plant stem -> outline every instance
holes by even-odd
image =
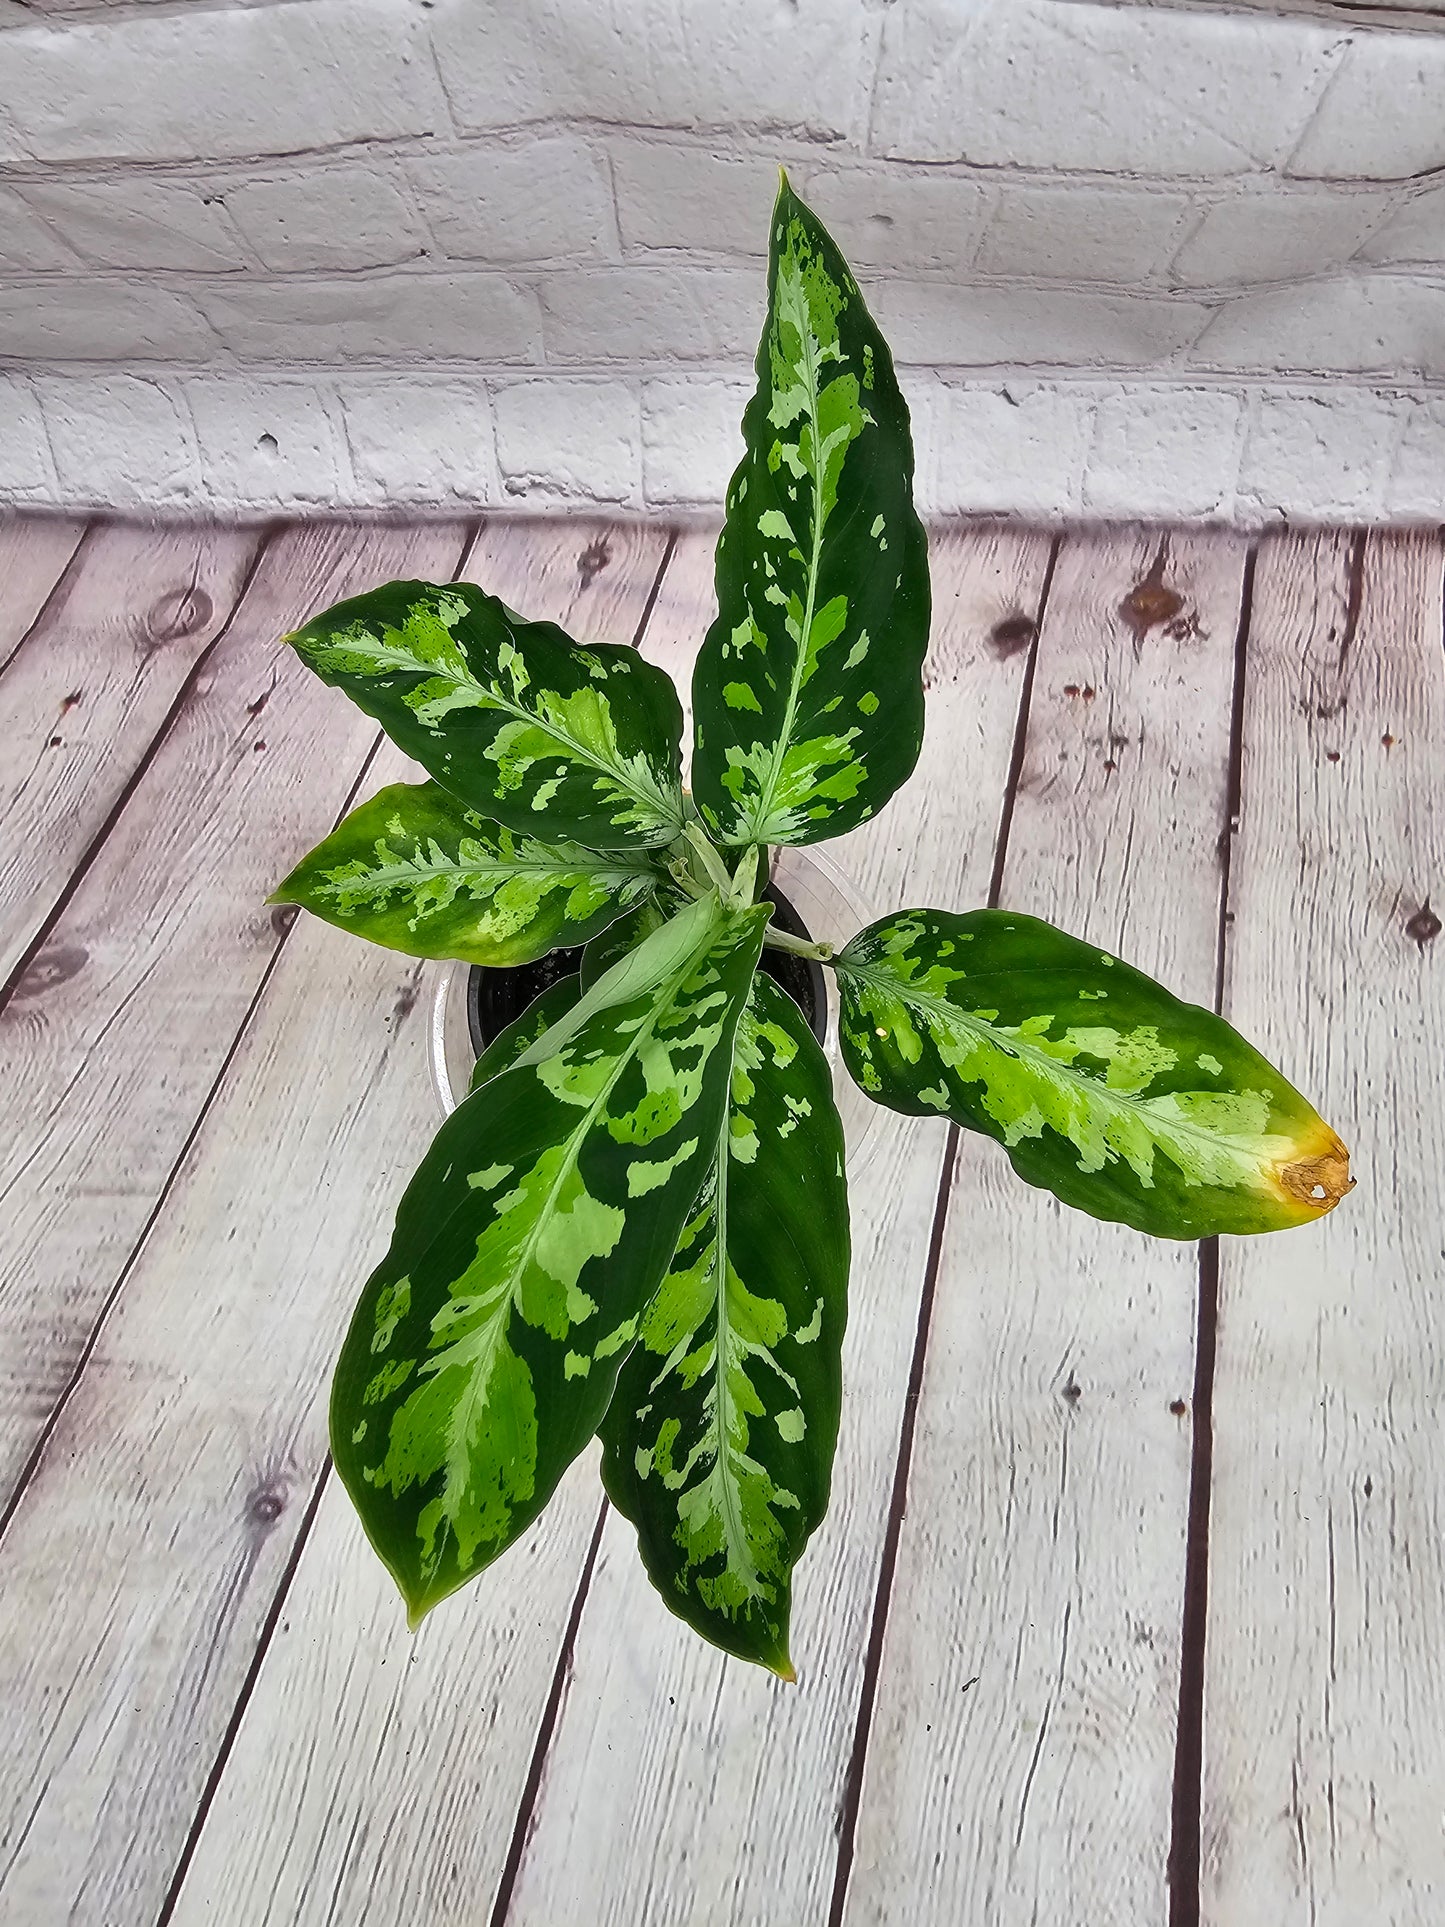
[[[699,824],[690,821],[686,826],[684,834],[699,858],[708,878],[725,900],[730,900],[732,893],[732,879],[722,859],[709,840]]]
[[[710,885],[697,877],[689,861],[689,853],[685,850],[681,854],[671,857],[667,865],[669,873],[673,880],[690,901],[695,901],[705,895]]]
[[[731,886],[733,897],[741,902],[750,904],[756,900],[760,853],[759,846],[753,844],[744,852],[733,875]]]
[[[770,924],[764,932],[764,946],[776,949],[822,963],[832,963],[834,956],[834,947],[829,944],[819,944],[795,937]]]

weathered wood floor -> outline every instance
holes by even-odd
[[[928,743],[908,798],[833,853],[878,905],[1001,903],[1054,918],[1233,1016],[1315,1097],[1355,1150],[1360,1188],[1314,1229],[1196,1251],[1065,1215],[976,1140],[957,1144],[937,1121],[891,1118],[854,1201],[856,1263],[835,1505],[800,1574],[793,1689],[717,1656],[665,1616],[583,1463],[520,1549],[411,1636],[327,1466],[323,1415],[330,1360],[404,1181],[437,1122],[423,1036],[430,971],[262,905],[267,889],[358,795],[401,767],[368,721],[305,674],[277,639],[312,609],[393,575],[475,576],[514,605],[683,668],[711,613],[707,537],[578,522],[233,530],[0,522],[0,1915],[7,1927],[292,1927],[594,1927],[1143,1927],[1388,1927],[1445,1920],[1445,1233],[1445,934],[1445,709],[1441,540],[1433,536],[987,532],[938,533]]]

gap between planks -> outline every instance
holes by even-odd
[[[1438,1417],[1442,1351],[1439,1180],[1445,1161],[1439,1081],[1445,1057],[1445,984],[1439,922],[1422,914],[1445,869],[1445,557],[1439,532],[1273,533],[1260,546],[1244,733],[1241,829],[1225,1008],[1337,1126],[1351,1148],[1360,1188],[1320,1223],[1269,1239],[1227,1241],[1221,1253],[1201,1855],[1201,1916],[1212,1927],[1266,1927],[1283,1920],[1407,1927],[1441,1918],[1445,1895],[1439,1788],[1445,1781],[1445,1571]]]
[[[795,1651],[804,1687],[787,1687],[713,1651],[665,1612],[638,1567],[629,1527],[611,1518],[581,1624],[570,1678],[507,1921],[510,1927],[546,1927],[582,1916],[603,1927],[677,1919],[824,1919],[837,1856],[837,1810],[846,1772],[946,1129],[939,1119],[883,1119],[876,1167],[852,1187],[855,1261],[844,1369],[846,1392],[830,1510],[795,1578]],[[1018,628],[1036,604],[1051,543],[1019,532],[958,530],[942,533],[934,550],[935,623],[927,672],[934,692],[912,813],[899,806],[847,839],[837,852],[858,888],[885,903],[975,901],[986,895],[1016,728],[1023,669]],[[704,536],[684,536],[677,561],[702,595],[711,583]],[[770,1761],[806,1759],[808,1773],[777,1777]],[[637,1837],[628,1816],[647,1811],[649,1828]],[[744,1855],[727,1850],[738,1836],[750,1842]],[[961,757],[973,780],[954,781]]]
[[[92,1112],[84,1121],[87,1129],[102,1128],[106,1134],[89,1141],[77,1132],[65,1154],[83,1158],[81,1169],[67,1174],[69,1183],[94,1182],[90,1159],[99,1159],[101,1169],[116,1150],[115,1127],[123,1124],[157,1152],[164,1140],[166,1124],[178,1129],[175,1154],[167,1169],[154,1175],[154,1205],[134,1231],[128,1252],[121,1258],[113,1284],[93,1314],[79,1308],[66,1322],[73,1327],[77,1316],[87,1317],[89,1329],[77,1342],[63,1326],[60,1339],[52,1333],[51,1346],[70,1344],[75,1354],[68,1366],[63,1355],[52,1362],[59,1374],[55,1395],[17,1475],[13,1472],[17,1440],[7,1435],[3,1441],[5,1476],[10,1489],[0,1519],[0,1536],[8,1525],[42,1459],[49,1440],[90,1359],[106,1316],[115,1304],[223,1081],[275,966],[295,917],[278,919],[274,915],[266,921],[271,943],[252,996],[242,1006],[209,1086],[202,1084],[196,1094],[197,1108],[186,1129],[183,1117],[126,1116],[124,1106],[111,1106],[100,1121]],[[123,1047],[126,1032],[115,1033],[116,1020],[136,996],[159,995],[154,969],[149,966],[132,991],[100,1023],[101,1007],[88,1008],[84,978],[76,981],[89,964],[92,974],[101,966],[92,964],[86,944],[66,943],[60,948],[80,961],[79,970],[56,971],[56,985],[42,996],[39,1007],[42,1033],[62,1023],[65,1012],[79,994],[79,1014],[84,1029],[76,1044],[80,1067],[72,1074],[67,1067],[63,1089],[48,1093],[43,1082],[31,1095],[33,1130],[52,1138],[78,1104],[83,1110],[87,1091],[97,1074],[97,1068]],[[98,838],[81,873],[71,878],[49,923],[52,931],[60,929],[63,917],[97,863],[89,902],[79,917],[76,935],[86,935],[93,949],[97,930],[124,948],[124,933],[106,928],[110,916],[146,918],[156,907],[147,901],[144,863],[157,826],[164,832],[164,819],[141,822],[126,818],[124,832],[103,846]],[[163,914],[180,927],[179,979],[166,986],[174,994],[185,995],[188,972],[220,971],[238,983],[257,966],[253,957],[209,954],[210,931],[203,923],[195,937],[188,934],[180,915],[185,892],[162,879]],[[3,1189],[9,1217],[0,1238],[0,1252],[22,1226],[26,1240],[38,1247],[42,1263],[47,1240],[53,1244],[56,1226],[44,1200],[55,1190],[56,1172],[48,1167],[43,1188],[31,1199],[27,1175],[33,1156],[28,1156]],[[184,780],[186,751],[173,735],[179,718],[190,713],[203,664],[198,663],[160,733],[148,747],[126,786],[126,799],[144,797],[144,777],[154,768],[163,788],[170,789],[165,775]],[[241,619],[248,628],[259,623],[259,631],[279,630],[281,609],[265,613],[247,600],[263,568],[267,572],[255,594],[264,606],[266,583],[279,565],[284,579],[290,562],[301,558],[286,556],[285,538],[265,543],[257,554],[245,588],[215,640],[214,649],[228,644],[234,622]],[[344,566],[348,542],[359,541],[368,546],[386,538],[359,531],[349,536],[344,527],[323,538],[326,559]],[[18,1025],[0,1008],[0,1033],[9,1051],[24,1054],[29,1029],[23,1017]],[[37,1273],[33,1258],[25,1291],[47,1297],[53,1289],[59,1298],[64,1281],[58,1276],[52,1281]],[[358,750],[364,745],[364,767],[370,764],[381,737],[368,722],[355,732]],[[123,1230],[121,1213],[117,1212],[99,1250],[108,1258]],[[164,1085],[166,1065],[163,1052],[148,1059],[152,1075]],[[24,1304],[8,1305],[17,1286],[12,1285],[5,1299],[10,1324],[16,1315],[24,1317]],[[252,807],[241,812],[253,831],[265,815]],[[255,715],[275,693],[276,681],[273,674],[271,687],[248,714]],[[179,770],[169,772],[156,762],[164,755],[181,761]],[[7,1409],[4,1430],[10,1435],[22,1421]],[[23,1358],[26,1342],[11,1328],[16,1358]],[[33,1381],[37,1389],[53,1374],[49,1362]],[[38,1096],[51,1106],[43,1120],[34,1113]],[[145,1181],[132,1170],[126,1184],[132,1192]],[[340,809],[326,812],[332,824],[349,804],[349,798],[342,798]],[[285,596],[289,591],[289,577],[270,594]],[[98,1251],[91,1247],[85,1261],[94,1269]],[[113,814],[112,829],[122,820],[119,807]],[[240,678],[249,677],[250,670],[238,662]],[[99,986],[102,999],[110,987],[108,979]],[[285,613],[298,617],[303,613],[292,605]],[[242,757],[241,766],[249,778],[250,764]],[[214,1040],[207,1036],[203,1047],[214,1048]],[[19,1120],[23,1145],[26,1119]],[[267,726],[274,735],[275,714]],[[69,1128],[75,1132],[75,1118],[70,1116]],[[104,1040],[105,1058],[97,1055]],[[45,1140],[36,1135],[37,1150]],[[399,547],[395,559],[404,560]]]
[[[829,1927],[841,1927],[851,1878],[864,1773],[908,1489],[908,1481],[940,1260],[960,1141],[959,1127],[949,1124],[934,1211],[883,1549],[860,1690],[858,1712],[840,1815],[838,1854],[828,1916]],[[1039,647],[1062,538],[1053,538],[1036,607],[1021,691],[987,898],[988,908],[999,907],[1011,823],[1023,762]]]
[[[967,1137],[968,1214],[950,1213],[926,1358],[894,1590],[887,1616],[851,1866],[834,1917],[873,1922],[886,1904],[920,1923],[983,1917],[999,1923],[1100,1912],[1113,1919],[1163,1913],[1179,1686],[1178,1659],[1190,1464],[1188,1435],[1177,1422],[1196,1359],[1197,1264],[1191,1252],[1067,1213],[1014,1179],[997,1149]],[[1065,539],[1039,641],[1025,760],[1006,857],[1004,900],[1100,941],[1202,1001],[1217,977],[1217,892],[1192,880],[1214,863],[1226,789],[1228,718],[1245,550],[1234,539],[1120,531]],[[1131,595],[1163,569],[1185,597],[1174,634],[1151,622],[1136,640],[1126,613]],[[1181,879],[1180,916],[1163,914]]]
[[[383,1753],[399,1711],[378,1697],[378,1681],[418,1687],[421,1677],[406,1661],[426,1654],[439,1671],[439,1693],[451,1693],[457,1677],[476,1681],[488,1668],[458,1647],[472,1631],[487,1639],[489,1628],[461,1615],[442,1613],[415,1642],[406,1635],[391,1585],[363,1539],[343,1492],[330,1480],[304,1547],[287,1569],[284,1611],[273,1602],[268,1652],[251,1664],[245,1706],[232,1717],[222,1758],[215,1760],[205,1812],[199,1814],[167,1907],[167,1919],[215,1918],[221,1892],[237,1921],[297,1917],[331,1875],[332,1905],[343,1907],[348,1882],[361,1879],[368,1911],[387,1906],[380,1882],[360,1870],[348,1847],[339,1865],[322,1867],[341,1844],[328,1822],[320,1838],[295,1840],[296,1815],[309,1812],[313,1792],[333,1816],[338,1788],[324,1777],[334,1769],[349,1798],[365,1802],[353,1818],[352,1833],[379,1820],[375,1783],[353,1779],[354,1749],[329,1758],[312,1747],[299,1759],[284,1746],[280,1777],[299,1767],[302,1785],[279,1796],[278,1825],[257,1839],[257,1800],[246,1792],[238,1815],[234,1789],[251,1785],[257,1733],[266,1733],[280,1706],[286,1733],[296,1733],[288,1716],[288,1670],[297,1648],[285,1637],[292,1621],[312,1627],[319,1644],[340,1642],[349,1659],[357,1642],[353,1616],[359,1599],[366,1600],[362,1654],[371,1653],[372,1672],[354,1677],[361,1719],[379,1718]],[[484,529],[462,570],[517,606],[588,636],[634,635],[654,597],[669,543],[665,532],[583,527],[590,540],[578,568],[576,523],[531,530],[516,524]],[[526,1762],[517,1725],[529,1691],[535,1691],[541,1730],[548,1716],[545,1685],[557,1691],[558,1634],[525,1626],[534,1611],[547,1620],[562,1566],[572,1558],[570,1525],[580,1525],[584,1509],[597,1530],[598,1495],[569,1480],[502,1575],[514,1594],[508,1661],[520,1676],[509,1696],[508,1752],[520,1769],[506,1806],[514,1809]],[[278,1770],[274,1742],[264,1740],[264,1806],[276,1802]],[[292,1893],[287,1841],[298,1843],[306,1862],[303,1887]],[[318,1718],[326,1733],[348,1727],[350,1715],[336,1706]],[[372,781],[395,780],[400,759],[389,749]],[[417,1884],[389,1862],[389,1874],[401,1878],[408,1908],[416,1903]],[[262,1869],[279,1833],[282,1867]],[[540,1546],[548,1573],[539,1583],[534,1550]],[[386,1675],[388,1650],[401,1661]],[[237,1818],[245,1847],[235,1852]],[[375,1736],[362,1746],[368,1755],[378,1747]]]
[[[1200,1836],[1203,1758],[1203,1712],[1208,1600],[1209,1527],[1213,1453],[1213,1388],[1217,1343],[1219,1280],[1219,1239],[1215,1237],[1199,1244],[1195,1371],[1191,1396],[1191,1461],[1182,1618],[1179,1693],[1168,1869],[1169,1927],[1198,1927],[1200,1904]],[[1225,812],[1220,841],[1221,866],[1213,1009],[1223,1015],[1234,846],[1240,815],[1245,693],[1258,545],[1252,543],[1246,554],[1235,648]]]

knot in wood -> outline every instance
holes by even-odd
[[[251,1520],[262,1527],[268,1527],[275,1523],[285,1509],[286,1499],[284,1493],[269,1487],[262,1487],[252,1494],[248,1507],[248,1513]]]
[[[84,967],[89,959],[88,948],[78,944],[58,944],[42,948],[33,959],[17,983],[13,995],[17,1003],[46,994],[74,978]]]
[[[1422,949],[1436,938],[1445,927],[1427,899],[1406,923],[1405,931]]]
[[[194,584],[168,592],[157,599],[142,619],[146,638],[151,647],[158,647],[196,634],[211,620],[214,605],[209,595]]]

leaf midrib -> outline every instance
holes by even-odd
[[[808,566],[806,599],[783,721],[774,743],[767,779],[747,825],[755,839],[763,834],[775,811],[775,795],[796,717],[815,607],[823,531],[820,422],[818,411],[818,369],[815,334],[810,324],[802,330],[809,424],[813,440],[812,490],[813,498],[812,551]]]
[[[728,1366],[728,1287],[731,1268],[727,1236],[727,1213],[732,1109],[731,1094],[719,1138],[714,1220],[714,1275],[716,1282],[715,1343],[714,1349],[716,1381],[712,1418],[716,1435],[716,1462],[722,1494],[725,1530],[729,1549],[728,1568],[733,1569],[733,1552],[740,1547],[750,1590],[757,1591],[758,1571],[736,1501],[740,1485],[731,1475],[731,1432],[723,1414],[730,1409],[731,1393]]]
[[[1088,1095],[1091,1100],[1135,1114],[1147,1125],[1151,1118],[1150,1106],[1160,1102],[1144,1093],[1123,1093],[1022,1041],[1003,1037],[986,1021],[942,999],[906,986],[905,981],[860,964],[838,961],[839,974],[853,976],[944,1025],[954,1026],[982,1038],[1000,1051],[1029,1061],[1045,1076],[1056,1079]],[[1182,1117],[1171,1121],[1171,1132],[1217,1150],[1221,1143],[1238,1146],[1243,1141],[1224,1132],[1212,1131]]]
[[[474,691],[478,707],[494,709],[536,728],[566,749],[581,762],[606,773],[621,788],[653,815],[658,826],[679,834],[681,827],[681,811],[666,811],[666,800],[660,791],[651,791],[638,785],[618,762],[595,751],[540,715],[483,684],[468,668],[459,673],[444,664],[419,665],[416,657],[390,648],[378,640],[371,649],[374,659],[405,672],[450,682],[454,688]],[[517,647],[514,635],[510,640]]]
[[[590,871],[573,863],[518,863],[509,867],[504,863],[472,864],[459,861],[442,863],[403,863],[374,866],[345,883],[326,880],[315,885],[318,894],[340,896],[362,893],[364,885],[389,892],[411,881],[457,877],[502,883],[519,877],[567,877],[579,882],[622,881],[656,877],[656,871],[647,863],[606,865]]]
[[[582,1141],[591,1130],[627,1065],[631,1062],[643,1039],[653,1033],[662,1014],[673,1010],[679,990],[716,939],[718,929],[714,926],[674,973],[672,987],[665,1001],[655,1003],[651,1013],[633,1034],[606,1083],[584,1113],[566,1143],[566,1153],[519,1256],[498,1299],[497,1308],[488,1323],[508,1322],[516,1303],[519,1282],[533,1258],[543,1227],[554,1209],[561,1190],[577,1165]],[[477,1390],[475,1378],[453,1417],[453,1428],[464,1409],[470,1422]],[[443,1531],[449,1536],[452,1531],[451,1519],[443,1512]],[[439,1545],[433,1569],[439,1566],[444,1547]]]

